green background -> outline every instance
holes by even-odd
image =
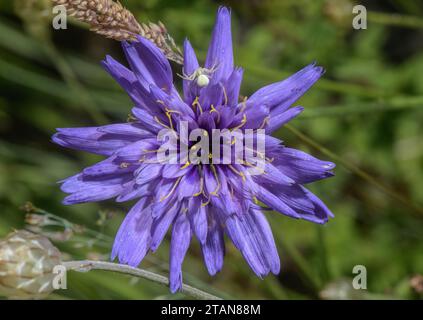
[[[305,107],[303,114],[292,122],[293,130],[281,129],[276,133],[285,143],[337,164],[335,177],[314,184],[310,187],[334,212],[335,218],[323,226],[291,219],[273,212],[268,213],[281,258],[282,270],[279,276],[270,276],[260,281],[228,240],[224,269],[211,278],[203,265],[198,243],[193,241],[183,267],[186,283],[226,298],[281,299],[347,298],[356,299],[390,298],[399,299],[418,299],[422,297],[411,285],[410,279],[423,272],[423,169],[423,2],[407,0],[363,1],[368,10],[368,30],[353,30],[352,25],[351,1],[301,0],[197,1],[153,0],[127,0],[122,2],[142,22],[161,20],[179,45],[186,36],[190,39],[200,58],[204,58],[218,5],[226,4],[232,7],[233,38],[236,64],[245,68],[242,95],[249,95],[262,86],[280,80],[315,60],[326,69],[326,75],[297,103]],[[63,234],[61,226],[47,230],[68,259],[108,258],[113,237],[131,203],[119,204],[111,202],[66,206],[61,204],[62,194],[56,182],[101,159],[83,152],[65,150],[50,141],[56,127],[91,126],[125,121],[132,105],[128,97],[98,64],[108,53],[123,62],[123,56],[118,43],[89,32],[87,26],[71,20],[67,30],[54,31],[51,27],[49,0],[0,1],[0,237],[15,229],[23,228],[25,212],[19,208],[27,201],[68,221],[68,229],[80,224],[87,229]],[[98,271],[82,274],[69,273],[68,290],[57,291],[49,298],[64,299],[171,299],[188,298],[182,294],[170,295],[167,288],[148,281]],[[166,240],[157,253],[148,257],[140,266],[166,276],[169,246]],[[351,290],[354,265],[364,265],[367,269],[367,290]],[[180,66],[173,64],[174,72],[180,72]]]

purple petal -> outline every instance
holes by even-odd
[[[160,166],[164,167],[163,168],[162,174],[164,178],[170,178],[168,179],[177,178],[185,175],[194,168],[191,166],[184,168],[179,164],[165,164]]]
[[[65,179],[61,187],[61,190],[67,193],[71,193],[62,202],[67,205],[80,203],[95,202],[113,198],[119,195],[124,190],[124,184],[130,181],[130,175],[115,176],[109,177],[100,177],[93,180],[87,179],[81,174]]]
[[[150,231],[152,223],[152,218],[148,207],[146,207],[147,199],[142,199],[136,203],[134,207],[128,213],[120,227],[115,239],[111,256],[112,261],[118,256],[120,263],[128,264],[134,267],[138,266],[148,251],[151,238]]]
[[[244,112],[240,112],[236,117],[233,122],[232,126],[239,125],[245,116],[246,121],[245,125],[241,128],[246,129],[256,129],[261,127],[265,123],[265,119],[269,117],[269,110],[268,106],[263,104],[264,105],[260,105],[252,107],[247,107]]]
[[[64,147],[89,152],[91,153],[109,156],[118,149],[126,146],[139,139],[136,135],[131,136],[125,135],[105,133],[98,130],[102,127],[82,127],[78,128],[58,128],[57,133],[52,136],[52,141]]]
[[[333,213],[329,210],[325,204],[315,195],[311,192],[305,188],[301,188],[304,190],[311,201],[313,202],[315,209],[312,215],[310,216],[305,216],[302,218],[313,222],[322,224],[327,222],[329,219],[334,217]]]
[[[179,201],[183,199],[184,198],[190,198],[200,191],[200,179],[197,168],[193,168],[190,172],[185,175],[181,180],[178,189],[178,195],[179,193],[178,199]]]
[[[140,36],[138,36],[136,41],[130,43],[124,42],[122,44],[128,61],[132,70],[136,75],[138,79],[145,89],[149,89],[150,84],[154,84],[160,88],[170,93],[173,87],[173,80],[172,71],[169,62],[161,51],[150,41]]]
[[[234,67],[232,43],[231,26],[231,15],[229,10],[224,7],[219,7],[218,13],[206,59],[205,63],[205,67],[209,69],[215,67],[217,68],[213,75],[212,80],[213,83],[228,79],[233,71]]]
[[[193,109],[184,102],[183,102],[179,96],[172,95],[168,94],[164,91],[155,85],[151,85],[150,88],[152,96],[156,99],[157,105],[159,109],[163,110],[163,114],[169,110],[172,110],[171,115],[181,117],[191,121],[194,119],[195,115]]]
[[[163,212],[155,215],[160,217],[153,221],[152,234],[152,239],[150,248],[153,252],[157,250],[160,245],[170,226],[174,220],[176,215],[179,211],[180,205],[179,203],[175,203],[167,212]]]
[[[296,212],[281,199],[265,188],[261,187],[260,189],[259,187],[259,192],[257,195],[258,200],[259,200],[269,207],[281,213],[289,216],[295,218],[299,219],[300,217]]]
[[[304,109],[303,107],[298,106],[289,109],[286,111],[279,114],[276,114],[270,117],[268,125],[266,128],[266,133],[269,134],[276,130],[285,124],[289,122],[300,114]]]
[[[100,176],[117,174],[121,174],[125,173],[132,172],[135,168],[131,166],[125,167],[121,167],[119,164],[115,162],[115,158],[116,157],[112,156],[96,164],[86,168],[82,172],[84,176]]]
[[[121,123],[119,124],[114,124],[98,127],[98,131],[104,133],[119,135],[131,137],[133,136],[138,138],[139,139],[149,138],[153,137],[150,131],[144,129],[140,127],[140,125],[136,123]]]
[[[243,76],[243,69],[241,68],[236,68],[232,73],[228,79],[226,83],[225,89],[227,102],[226,105],[231,107],[235,107],[238,103],[240,92],[241,84]]]
[[[158,148],[156,139],[145,139],[129,144],[126,146],[115,151],[116,161],[121,162],[127,162],[131,163],[134,162],[139,164],[142,159],[143,155],[150,154],[156,154],[150,151],[159,149]]]
[[[138,123],[145,129],[155,133],[156,133],[164,128],[160,125],[148,111],[137,107],[132,109],[132,111],[133,115],[138,119],[137,123]]]
[[[335,163],[320,160],[304,152],[290,148],[282,148],[279,152],[273,163],[281,171],[298,183],[303,184],[308,183],[333,176],[332,170],[335,168]]]
[[[267,183],[271,183],[283,185],[288,186],[295,184],[295,181],[288,176],[284,174],[274,166],[270,163],[266,163],[265,168],[265,172],[262,174],[257,176],[256,178],[261,181]]]
[[[278,114],[286,110],[296,101],[320,78],[324,71],[322,67],[315,66],[315,64],[311,64],[281,82],[274,83],[262,88],[256,92],[248,99],[247,104],[253,106],[258,106],[264,104],[269,105],[271,112],[271,116]]]
[[[212,105],[215,107],[220,105],[223,103],[224,97],[224,91],[223,87],[221,83],[218,83],[214,84],[210,84],[206,87],[202,88],[200,94],[199,102],[203,110],[204,111],[208,111],[210,110]]]
[[[208,225],[206,210],[205,206],[201,205],[201,201],[200,197],[194,197],[189,200],[188,211],[187,213],[191,224],[191,228],[202,245],[206,242]]]
[[[149,184],[139,185],[135,183],[132,183],[126,186],[125,187],[121,192],[119,196],[114,200],[117,202],[124,202],[148,196],[154,196],[154,182],[150,182]]]
[[[182,288],[182,265],[184,258],[189,246],[191,239],[191,230],[189,222],[186,214],[182,213],[177,217],[173,227],[172,232],[172,236],[170,250],[170,273],[169,277],[170,287],[171,292],[174,293]]]
[[[199,64],[197,58],[193,49],[189,41],[186,39],[184,42],[184,61],[183,72],[185,76],[190,76],[199,68]],[[194,82],[190,80],[183,79],[183,89],[185,101],[190,104],[192,103],[195,98],[195,90],[196,90]]]
[[[106,60],[102,61],[102,65],[107,72],[115,79],[128,94],[132,101],[137,105],[142,105],[144,102],[143,98],[140,94],[139,90],[142,86],[138,81],[134,73],[121,64],[111,57],[107,55]]]
[[[214,219],[216,218],[211,218],[210,224],[208,229],[206,242],[201,246],[204,260],[206,266],[209,274],[213,276],[221,270],[223,266],[224,257],[225,253],[225,247],[223,234],[223,230],[218,223]],[[209,216],[213,217],[213,211]]]
[[[227,232],[234,244],[241,252],[253,271],[261,278],[266,275],[271,271],[274,273],[279,273],[280,268],[278,255],[270,228],[266,220],[259,211],[250,211],[238,216],[231,216],[226,221],[226,228]]]
[[[163,165],[159,164],[144,164],[135,172],[136,182],[136,183],[140,185],[148,183],[153,180],[161,176],[163,167]]]

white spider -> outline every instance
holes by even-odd
[[[213,66],[211,69],[200,67],[195,70],[192,74],[188,75],[187,76],[184,72],[183,75],[180,75],[182,79],[188,80],[191,81],[195,81],[198,86],[202,88],[207,86],[210,82],[210,76],[217,70],[217,66]]]

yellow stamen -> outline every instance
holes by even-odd
[[[229,130],[233,131],[241,128],[245,125],[247,121],[247,117],[245,113],[244,112],[243,117],[240,124],[237,126]]]
[[[203,207],[207,206],[210,202],[212,200],[208,199],[208,201],[204,203],[202,201],[201,203],[202,208]]]
[[[228,165],[228,166],[231,170],[232,171],[236,174],[242,177],[242,181],[245,182],[246,180],[244,173],[237,170],[231,165]]]
[[[180,168],[182,170],[186,168],[190,165],[190,162],[188,161],[184,164],[185,165]]]
[[[171,113],[167,111],[166,113],[166,117],[168,118],[171,130],[172,130],[173,132],[174,128],[172,120]]]
[[[171,113],[182,114],[180,111],[167,108],[165,108],[166,112]]]
[[[193,107],[198,106],[199,110],[200,110],[200,114],[204,113],[203,112],[203,110],[200,103],[199,102],[199,97],[197,96],[193,102],[192,105]]]
[[[137,121],[137,118],[131,114],[128,114],[127,121],[128,122],[132,122]]]
[[[222,85],[223,92],[224,96],[224,102],[225,100],[224,105],[226,105],[227,107],[228,103],[228,98],[226,90],[224,86]]]
[[[179,177],[176,181],[172,187],[171,191],[166,195],[161,198],[160,201],[160,202],[163,201],[171,196],[174,192],[179,183],[182,178],[183,177]]]
[[[248,97],[246,96],[244,97],[243,97],[242,106],[240,112],[244,112],[247,106],[246,104]]]
[[[200,183],[200,188],[199,192],[196,193],[192,196],[196,197],[202,194],[203,194],[204,184],[204,179],[202,175],[202,171],[200,167],[199,167]]]
[[[221,117],[219,112],[218,111],[214,106],[212,103],[210,113],[216,112],[218,117],[217,118],[217,123],[221,123],[220,122]]]
[[[254,155],[255,154],[257,155],[262,159],[266,159],[265,154],[256,150],[246,147],[245,146],[245,150],[252,151]]]
[[[217,184],[216,188],[212,193],[211,191],[210,195],[218,196],[218,193],[217,193],[219,190],[221,185],[219,179],[214,165],[212,163],[210,166],[214,176],[217,182]]]
[[[167,125],[160,121],[157,116],[154,116],[155,121],[159,124],[167,129],[172,130],[172,128],[171,128]]]
[[[270,117],[265,117],[260,127],[258,128],[261,129],[262,129],[269,123]]]

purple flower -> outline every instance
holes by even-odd
[[[323,68],[311,64],[285,80],[267,86],[257,91],[248,99],[239,101],[239,93],[244,70],[234,67],[229,10],[223,7],[219,10],[204,67],[200,68],[195,54],[188,40],[184,42],[183,99],[173,85],[173,75],[168,61],[158,48],[146,39],[139,37],[137,42],[122,44],[129,64],[129,69],[108,56],[102,65],[128,93],[135,106],[132,110],[135,121],[98,127],[58,129],[52,140],[62,146],[106,156],[104,160],[63,181],[62,190],[69,194],[64,201],[65,205],[116,198],[118,202],[138,200],[129,212],[117,233],[112,253],[113,260],[117,257],[121,263],[137,266],[149,251],[156,251],[171,226],[172,229],[170,252],[170,287],[172,292],[179,290],[182,284],[182,264],[193,234],[200,242],[205,264],[211,276],[221,271],[225,253],[224,234],[229,237],[255,273],[261,278],[269,273],[279,274],[280,261],[271,230],[262,211],[269,208],[291,217],[324,224],[332,214],[322,201],[302,185],[331,176],[334,163],[319,160],[303,152],[284,146],[280,140],[270,136],[271,133],[300,114],[303,107],[290,107],[322,76]],[[260,175],[251,175],[247,164],[188,163],[184,164],[154,163],[153,159],[162,145],[156,136],[164,128],[170,128],[181,135],[180,121],[186,121],[190,130],[201,128],[211,133],[213,129],[265,129],[265,171]]]

